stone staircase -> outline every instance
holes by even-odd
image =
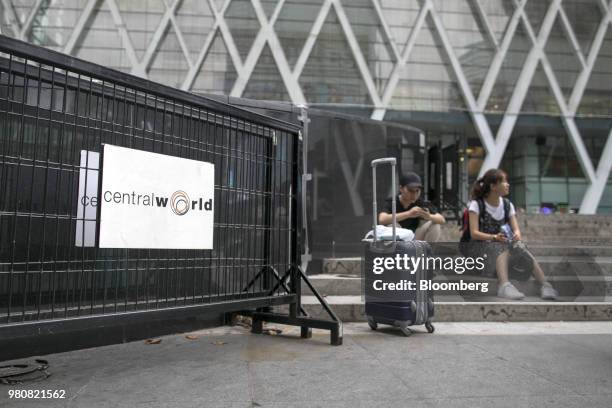
[[[524,214],[518,216],[518,223],[525,240],[531,244],[544,243],[549,244],[558,244],[566,247],[568,242],[585,246],[612,246],[612,215],[587,215],[565,214],[542,215],[536,214]],[[449,222],[442,227],[442,242],[457,242],[461,235],[460,229],[455,222]]]
[[[555,302],[544,301],[539,298],[539,284],[532,279],[525,282],[513,282],[527,297],[521,301],[508,301],[497,297],[497,279],[477,276],[461,275],[450,272],[434,272],[434,282],[454,282],[462,279],[467,282],[487,282],[489,287],[488,293],[451,291],[435,291],[436,321],[525,321],[558,320],[612,320],[612,216],[554,215],[550,216],[528,215],[520,218],[520,226],[527,245],[542,267],[548,279],[561,295]],[[319,271],[308,271],[311,281],[343,321],[365,321],[362,282],[362,261],[360,257],[324,259]],[[325,318],[313,295],[306,288],[303,292],[303,304],[310,314]],[[456,244],[461,233],[456,225],[448,224],[443,227],[443,241]],[[453,253],[454,244],[449,244],[449,256]]]

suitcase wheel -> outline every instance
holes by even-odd
[[[373,330],[377,330],[378,325],[377,324],[373,317],[369,316],[368,315],[367,320],[368,324],[372,331]]]
[[[434,333],[435,329],[435,328],[432,323],[428,321],[428,322],[425,323],[425,326],[429,334],[430,333]]]

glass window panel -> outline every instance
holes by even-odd
[[[323,4],[323,0],[287,0],[284,5],[274,26],[276,32],[290,66],[294,65],[300,54],[314,22]]]
[[[185,41],[186,45],[190,52],[192,61],[196,61],[204,44],[206,37],[214,25],[214,16],[209,6],[207,1],[191,0],[184,0],[181,5],[176,14],[176,20]]]
[[[466,108],[462,95],[457,85],[445,52],[438,38],[431,18],[427,17],[427,23],[419,33],[415,46],[408,60],[407,65],[400,73],[400,78],[391,102],[391,107],[395,109],[435,111],[465,110]]]
[[[81,13],[81,9],[85,6],[86,0],[55,0],[42,3],[32,22],[32,27],[28,35],[28,41],[33,43],[55,49],[60,49],[64,46],[70,35]]]
[[[179,88],[182,84],[189,69],[189,66],[186,60],[173,27],[170,27],[165,33],[155,56],[149,72],[149,79],[174,87]]]
[[[246,58],[260,27],[259,22],[255,15],[255,12],[249,0],[233,0],[225,13],[225,19],[229,29],[231,31],[234,42],[243,60]]]
[[[246,98],[267,100],[286,101],[290,100],[272,54],[268,45],[266,45],[255,67],[242,96]]]
[[[531,0],[526,2],[525,9],[527,16],[533,30],[535,34],[539,33],[542,23],[550,5],[551,0],[541,0],[531,1]]]
[[[116,28],[109,9],[106,2],[101,2],[94,11],[91,22],[83,32],[79,43],[76,47],[74,53],[77,57],[115,69],[126,72],[131,71],[131,64],[127,55],[123,41]]]
[[[217,32],[200,70],[192,86],[191,91],[198,93],[205,93],[227,95],[230,93],[236,79],[237,74],[220,32]]]
[[[598,0],[563,0],[562,6],[567,16],[571,26],[584,54],[587,55],[591,45],[599,24],[602,19],[601,9]]]
[[[351,24],[352,30],[360,46],[363,55],[367,62],[370,73],[373,78],[378,91],[382,95],[388,79],[394,66],[395,60],[391,46],[387,40],[378,16],[370,0],[344,0],[343,5],[344,10]]]
[[[571,94],[577,77],[582,70],[582,66],[569,40],[565,30],[562,25],[561,17],[557,16],[545,48],[545,52],[555,74],[556,79],[560,86],[567,100]]]
[[[473,3],[467,0],[457,0],[452,2],[437,0],[434,3],[442,21],[455,54],[459,60],[473,93],[477,95],[485,78],[495,51],[494,45],[487,34],[485,27]]]
[[[130,0],[119,0],[117,5],[121,12],[121,16],[130,36],[135,51],[139,58],[143,56],[157,28],[166,9],[163,0],[140,0],[136,1]]]
[[[260,2],[265,13],[269,20],[271,18],[272,14],[276,7],[278,2],[278,0],[260,0]]]
[[[380,0],[381,7],[383,16],[398,48],[400,53],[404,50],[409,37],[414,27],[421,5],[418,0]]]
[[[486,106],[486,110],[492,112],[505,112],[528,53],[532,45],[522,23],[519,23],[517,27],[509,48],[505,57],[488,101]]]
[[[541,194],[543,202],[557,204],[567,204],[569,199],[568,194],[568,187],[567,183],[562,182],[555,178],[541,178],[540,181]]]
[[[569,189],[569,204],[570,208],[579,208],[581,204],[583,198],[588,187],[588,184],[583,180],[570,180]]]
[[[371,104],[370,96],[358,68],[353,55],[341,27],[335,12],[332,7],[322,28],[299,81],[305,96],[310,103],[321,104]]]
[[[603,192],[597,212],[599,213],[612,214],[612,180],[609,179],[606,187]]]
[[[520,111],[527,113],[551,113],[558,114],[560,113],[560,109],[556,100],[550,88],[548,79],[543,70],[541,64],[539,64],[533,77],[529,88]]]
[[[13,29],[8,23],[7,19],[5,18],[0,18],[0,33],[7,36],[15,36],[15,32],[14,34]],[[4,3],[0,1],[0,16],[7,16],[6,12],[4,8]]]
[[[608,118],[582,118],[580,117],[575,120],[583,141],[595,168],[598,166],[606,142],[612,130],[612,119]]]
[[[25,23],[35,4],[37,0],[15,0],[11,1],[13,8],[15,12],[16,16],[21,24]]]
[[[612,70],[609,68],[612,67],[612,30],[608,28],[602,47],[598,55],[592,72],[578,109],[578,114],[583,115],[597,115],[612,116]]]
[[[511,185],[525,185],[524,196],[518,204],[524,206],[530,211],[537,209],[542,202],[547,202],[557,204],[567,204],[571,195],[570,190],[572,184],[579,184],[585,182],[579,162],[560,119],[548,116],[521,115],[518,119],[507,149],[504,155],[504,168],[508,173]]]
[[[501,43],[511,17],[515,11],[514,2],[513,0],[488,0],[486,1],[481,1],[480,3],[489,24],[497,39],[498,43]]]

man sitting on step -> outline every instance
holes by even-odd
[[[422,185],[420,176],[415,173],[410,172],[400,177],[400,194],[396,197],[387,199],[384,211],[380,212],[378,216],[378,223],[384,225],[390,225],[392,222],[392,200],[396,199],[397,223],[403,228],[412,230],[415,234],[415,239],[430,242],[435,242],[439,241],[441,233],[440,224],[445,224],[445,218],[440,214],[436,210],[431,204],[420,199],[423,186]]]

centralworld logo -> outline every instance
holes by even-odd
[[[196,211],[213,211],[213,198],[206,199],[202,197],[192,200],[186,192],[182,190],[176,190],[170,197],[157,195],[154,193],[145,194],[134,192],[105,191],[103,194],[103,200],[108,203],[113,203],[121,205],[137,206],[142,207],[156,207],[165,208],[169,206],[173,213],[179,216],[185,215],[189,210]]]
[[[189,209],[190,204],[190,200],[187,194],[183,191],[178,190],[171,197],[170,202],[171,208],[174,213],[181,216],[187,213]]]

